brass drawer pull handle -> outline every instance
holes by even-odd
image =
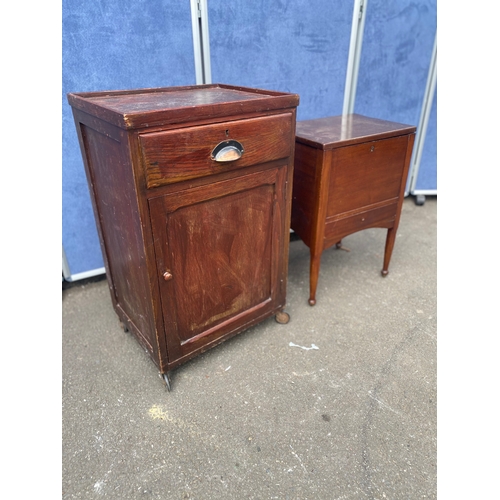
[[[165,281],[168,281],[172,279],[173,277],[173,276],[169,271],[165,271],[163,274],[163,277]]]
[[[227,162],[234,161],[240,158],[244,151],[242,144],[235,140],[228,140],[220,143],[214,148],[211,154],[211,159],[220,162]]]

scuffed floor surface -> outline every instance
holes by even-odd
[[[291,239],[287,311],[292,318],[286,326],[269,319],[177,369],[172,375],[172,392],[167,392],[152,361],[130,334],[124,333],[112,308],[106,281],[72,286],[63,291],[63,407],[62,499],[215,499],[343,500],[366,499],[436,499],[436,352],[437,348],[436,273],[436,198],[428,197],[423,206],[416,206],[413,199],[406,198],[388,277],[380,277],[386,230],[372,228],[343,239],[347,251],[331,249],[323,253],[316,306],[308,306],[309,250],[301,240]]]

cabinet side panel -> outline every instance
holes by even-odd
[[[117,312],[122,320],[126,320],[143,345],[151,352],[155,349],[154,327],[152,321],[153,316],[151,308],[150,294],[141,228],[133,176],[126,149],[121,143],[82,124],[81,133],[94,199],[101,236],[101,246],[106,258],[108,278],[110,282]],[[122,312],[126,315],[124,319]]]
[[[293,187],[291,217],[291,227],[300,237],[306,245],[311,246],[311,237],[312,223],[316,198],[315,193],[316,164],[317,160],[318,150],[300,143],[296,143],[293,176]]]

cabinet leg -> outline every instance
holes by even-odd
[[[320,264],[321,258],[321,254],[314,254],[311,250],[310,271],[310,293],[309,302],[310,306],[314,306],[316,303],[316,292],[318,281]]]
[[[276,313],[275,318],[278,323],[282,324],[286,324],[289,322],[290,318],[289,314],[283,311],[280,311]]]
[[[391,227],[388,231],[386,241],[384,257],[384,261],[383,268],[381,272],[382,276],[387,276],[389,272],[388,269],[392,254],[394,246],[396,234],[396,229]]]
[[[169,372],[165,372],[167,373],[160,373],[160,376],[164,382],[166,386],[168,392],[172,391],[171,390],[171,381]]]

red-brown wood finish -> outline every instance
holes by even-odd
[[[374,227],[388,228],[382,274],[387,275],[399,221],[415,136],[416,127],[354,114],[296,122],[296,142],[291,227],[310,248],[310,305],[315,305],[321,255],[324,250],[334,245],[340,246],[343,237],[361,230]]]
[[[73,111],[99,234],[113,306],[123,325],[134,334],[164,375],[191,358],[272,315],[281,321],[286,299],[289,237],[297,95],[263,90],[216,84],[199,86],[67,94]],[[244,149],[241,158],[223,163],[213,160],[211,154],[218,144],[228,140],[239,141]]]

